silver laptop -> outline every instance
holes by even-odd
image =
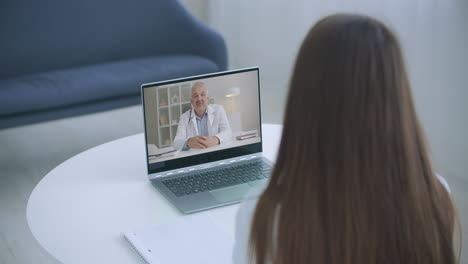
[[[189,213],[230,204],[241,201],[252,188],[265,188],[271,172],[272,163],[262,156],[262,137],[259,74],[259,68],[250,68],[195,76],[146,84],[142,85],[142,96],[144,117],[148,175],[151,182],[171,203],[183,213]]]

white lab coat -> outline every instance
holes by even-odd
[[[211,104],[207,106],[208,130],[208,136],[217,136],[219,139],[221,144],[228,142],[232,140],[232,132],[224,109],[221,105]],[[190,138],[194,136],[199,135],[196,119],[195,110],[189,110],[181,115],[178,125],[177,132],[173,144],[174,148],[179,150],[182,149],[186,141]]]

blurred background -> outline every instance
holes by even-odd
[[[320,17],[335,12],[356,12],[373,16],[389,25],[398,34],[403,47],[418,113],[424,127],[437,169],[449,182],[461,219],[462,228],[468,227],[468,113],[466,106],[468,95],[468,0],[331,0],[327,1],[311,0],[294,0],[290,1],[268,0],[246,1],[185,0],[181,1],[193,15],[223,35],[227,45],[230,69],[259,66],[261,70],[261,82],[263,114],[262,119],[264,123],[281,123],[290,74],[298,48],[307,31]],[[58,263],[34,239],[27,226],[25,213],[27,201],[34,187],[44,175],[62,162],[82,151],[103,143],[126,136],[143,132],[142,106],[133,106],[115,110],[19,127],[0,130],[0,263]],[[464,242],[461,263],[468,263],[468,245]],[[463,230],[466,239],[468,232]]]

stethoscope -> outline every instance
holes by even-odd
[[[188,126],[190,124],[192,116],[193,109],[193,105],[190,110],[190,113],[189,118],[187,124]]]
[[[189,125],[192,117],[193,107],[191,107],[190,112],[189,119],[187,125]]]

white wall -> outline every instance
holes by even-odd
[[[219,0],[182,0],[193,14],[222,34],[227,43],[230,69],[259,65],[261,70],[263,122],[282,123],[284,105],[290,74],[297,50],[308,29],[322,16],[336,12],[355,12],[371,15],[381,20],[394,29],[401,41],[406,58],[417,109],[432,148],[436,163],[443,174],[468,179],[468,112],[465,106],[468,100],[468,0],[293,0],[289,1],[273,0],[239,0],[235,1]]]
[[[225,37],[229,54],[229,65],[230,69],[259,65],[261,69],[263,118],[264,122],[282,123],[284,105],[290,74],[297,50],[308,29],[320,18],[327,14],[338,12],[355,12],[371,15],[381,20],[393,28],[401,40],[406,58],[417,108],[434,154],[436,163],[442,173],[468,179],[468,112],[465,108],[468,98],[468,0],[327,0],[295,0],[289,1],[271,0],[239,1],[200,1],[199,3],[209,9],[208,23]]]
[[[230,112],[240,112],[242,125],[241,130],[246,131],[260,129],[260,117],[258,114],[259,104],[257,74],[254,70],[233,75],[228,75],[205,79],[201,79],[205,84],[208,90],[208,95],[215,99],[215,103],[218,104],[223,105],[229,117]],[[228,90],[233,87],[237,87],[240,91],[240,95],[232,98],[226,98],[225,95],[229,93]]]

